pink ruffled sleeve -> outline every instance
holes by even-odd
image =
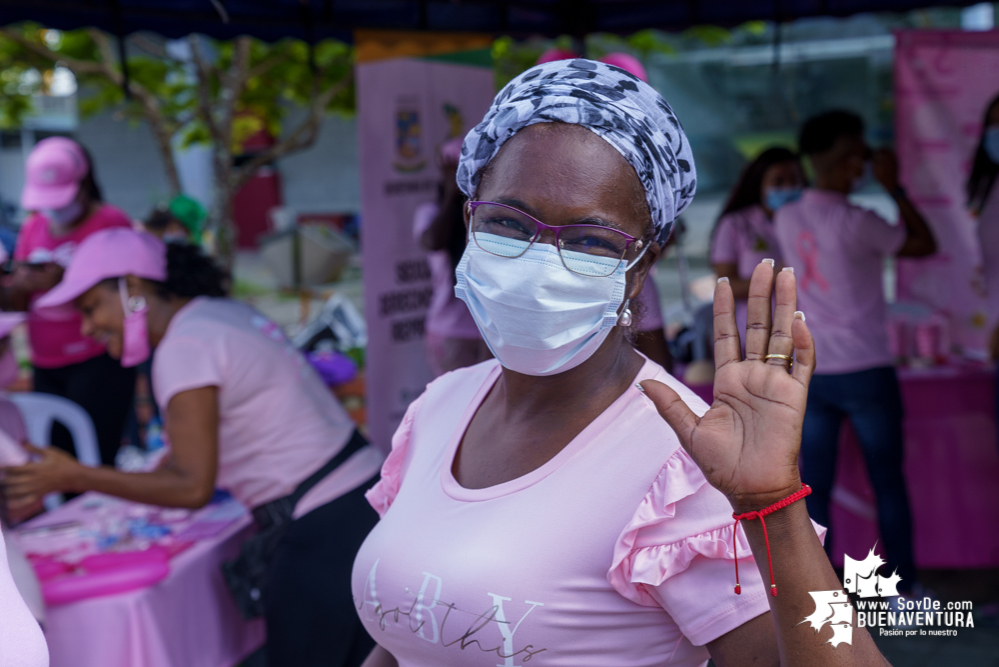
[[[769,610],[765,585],[754,561],[749,543],[741,526],[735,532],[731,507],[724,496],[708,484],[697,465],[683,449],[679,448],[668,460],[617,542],[608,580],[620,594],[638,604],[663,607],[693,645],[704,645]],[[735,576],[733,537],[738,550],[741,595],[734,594]],[[825,531],[816,526],[821,538]]]
[[[403,419],[392,438],[391,451],[382,466],[380,480],[370,489],[366,492],[365,496],[369,503],[382,518],[386,513],[398,494],[408,461],[408,454],[414,419],[423,401],[423,394],[409,405]]]

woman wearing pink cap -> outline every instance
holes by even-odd
[[[88,468],[54,449],[34,450],[40,460],[6,472],[4,485],[12,513],[31,510],[47,492],[93,490],[148,504],[196,508],[208,503],[216,486],[228,490],[252,512],[261,531],[244,545],[240,558],[226,566],[226,580],[245,616],[265,615],[268,637],[268,663],[271,667],[358,666],[372,645],[353,608],[350,591],[350,566],[357,549],[377,518],[362,494],[375,482],[383,456],[360,436],[345,411],[277,325],[246,304],[223,298],[222,271],[194,245],[166,244],[150,235],[125,228],[100,231],[81,243],[60,285],[38,301],[41,309],[73,303],[83,317],[83,333],[106,344],[110,355],[128,367],[145,361],[156,347],[151,378],[170,446],[170,457],[155,471],[129,474],[108,467]]]
[[[134,369],[122,367],[107,355],[104,344],[82,336],[80,316],[74,313],[60,317],[43,317],[32,307],[40,297],[59,283],[78,245],[91,234],[102,229],[131,227],[131,220],[121,210],[104,202],[88,154],[79,144],[65,137],[51,137],[38,143],[28,157],[20,206],[31,213],[21,227],[14,255],[16,266],[11,280],[0,289],[0,306],[5,310],[29,311],[28,326],[35,391],[63,396],[81,405],[93,419],[103,463],[112,464],[121,442],[123,429],[131,404],[135,382]],[[68,431],[59,426],[53,430],[52,443],[66,451],[74,451]]]

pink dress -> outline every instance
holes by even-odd
[[[778,264],[782,263],[781,254],[774,225],[760,205],[754,205],[725,215],[720,219],[712,240],[710,251],[710,263],[715,264],[737,264],[738,278],[747,280],[751,278],[754,268],[765,258],[774,259]],[[736,319],[741,338],[745,337],[747,314],[747,300],[741,299],[736,302]]]
[[[988,199],[982,209],[977,221],[977,229],[982,255],[982,260],[987,298],[988,319],[989,332],[999,325],[999,183],[993,187]]]
[[[647,398],[631,386],[552,460],[520,478],[484,489],[465,489],[454,479],[450,466],[470,419],[501,374],[499,363],[492,360],[441,376],[410,406],[395,436],[379,483],[368,492],[369,501],[382,517],[356,556],[352,583],[355,606],[369,634],[405,667],[650,667],[704,665],[709,657],[704,645],[769,610],[765,589],[741,526],[737,533],[743,594],[734,595],[733,524],[729,502],[709,484]],[[654,378],[671,385],[696,412],[704,413],[706,404],[660,367],[647,360],[635,380]]]
[[[465,303],[456,297],[454,291],[454,268],[447,250],[427,252],[427,260],[430,270],[432,290],[432,295],[426,318],[425,329],[427,333],[443,338],[481,340],[481,334]],[[418,206],[414,215],[414,241],[419,244],[421,236],[430,226],[439,211],[439,206],[431,201]]]

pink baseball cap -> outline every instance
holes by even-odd
[[[166,246],[161,240],[149,234],[122,227],[107,229],[96,232],[84,239],[76,249],[60,283],[36,301],[33,309],[47,309],[65,306],[94,286],[104,280],[130,275],[156,281],[163,281],[167,278]]]
[[[76,196],[81,182],[86,176],[90,168],[87,158],[81,146],[74,141],[64,137],[50,137],[37,143],[26,160],[25,183],[21,197],[21,207],[26,210],[60,209],[71,203]]]
[[[600,59],[603,63],[617,67],[637,77],[648,84],[648,76],[646,70],[640,61],[635,57],[627,53],[621,52],[614,52],[606,55]]]

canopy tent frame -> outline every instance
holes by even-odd
[[[351,42],[354,29],[462,32],[579,37],[596,32],[626,34],[647,28],[678,30],[704,24],[731,26],[754,20],[786,21],[816,16],[846,16],[863,12],[900,12],[935,6],[968,6],[974,1],[892,0],[747,0],[737,3],[726,0],[0,0],[0,26],[29,20],[57,29],[96,27],[118,36],[146,30],[174,39],[197,33],[224,40],[245,34],[271,42],[286,37],[320,40],[331,37]]]

